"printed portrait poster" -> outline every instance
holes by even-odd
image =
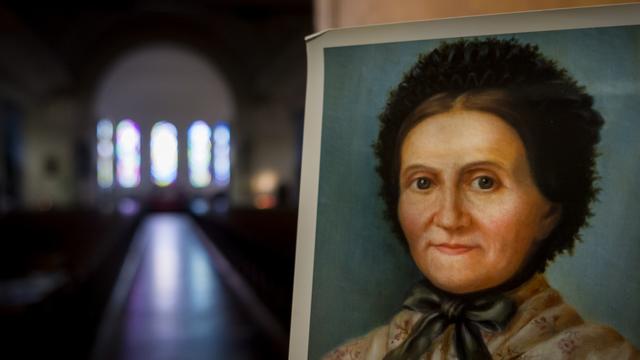
[[[380,194],[382,181],[376,170],[378,163],[374,148],[380,129],[380,117],[391,94],[421,55],[430,53],[445,42],[495,40],[511,40],[537,47],[541,54],[566,71],[593,100],[593,107],[603,120],[595,160],[597,197],[591,204],[592,215],[580,229],[573,251],[557,255],[543,273],[546,280],[585,321],[610,326],[636,348],[640,347],[640,168],[640,5],[622,5],[405,23],[331,30],[307,38],[309,68],[305,120],[300,208],[290,350],[290,359],[319,359],[341,345],[386,324],[400,311],[409,291],[424,275],[385,216],[385,203]],[[455,189],[487,185],[486,179],[455,179],[437,177],[416,185],[420,190],[449,186]],[[486,203],[476,199],[474,212],[463,226],[474,226],[495,215],[495,209],[481,210]],[[564,132],[563,142],[581,141],[573,131]],[[486,191],[501,185],[500,179],[490,179]],[[489,262],[479,272],[493,270],[493,263]],[[431,211],[427,204],[411,211]],[[554,212],[560,220],[564,214],[556,207]],[[489,228],[487,237],[501,235]],[[505,216],[513,216],[505,204]]]

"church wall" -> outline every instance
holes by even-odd
[[[440,1],[408,0],[352,0],[348,1],[334,0],[314,0],[314,18],[316,31],[332,28],[396,22],[426,20],[451,17],[468,16],[560,8],[629,3],[638,1],[620,0],[524,0],[520,1],[498,0],[462,0]]]

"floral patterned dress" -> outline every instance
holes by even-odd
[[[558,292],[550,287],[542,274],[536,276],[508,295],[518,303],[518,310],[505,330],[497,333],[481,332],[486,344],[494,359],[640,359],[640,352],[614,330],[608,327],[584,321],[573,308],[566,304]],[[408,336],[413,326],[423,314],[408,310],[403,310],[394,316],[389,324],[375,329],[365,336],[349,341],[326,355],[325,360],[365,360],[383,359],[386,353],[400,345]],[[424,354],[423,359],[457,359],[453,337],[453,326],[451,326],[433,343],[430,351]]]

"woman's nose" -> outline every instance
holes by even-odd
[[[443,193],[436,213],[434,219],[435,224],[440,227],[449,230],[454,230],[468,226],[470,222],[470,218],[465,208],[463,200],[457,190],[458,189],[448,189]]]

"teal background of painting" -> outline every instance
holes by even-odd
[[[347,339],[364,334],[376,326],[384,324],[398,310],[406,291],[419,275],[408,254],[391,233],[388,224],[382,220],[383,205],[377,195],[379,180],[374,171],[375,162],[371,146],[377,134],[377,115],[382,109],[388,93],[419,55],[437,46],[438,40],[329,48],[325,50],[325,73],[322,139],[309,350],[309,359],[317,359]],[[602,133],[598,166],[602,191],[589,227],[582,230],[583,242],[578,244],[573,256],[563,255],[546,271],[549,280],[586,319],[611,325],[638,347],[640,343],[640,57],[640,26],[529,33],[506,36],[538,44],[542,52],[568,70],[594,96],[597,108],[606,120]]]

